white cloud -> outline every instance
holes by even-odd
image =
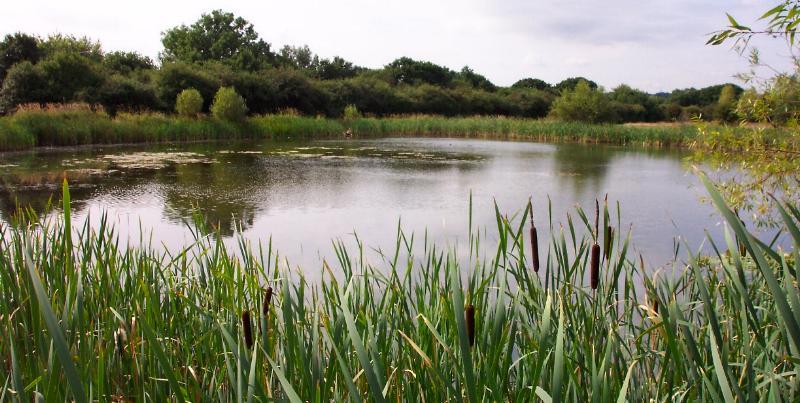
[[[428,60],[457,69],[467,64],[499,85],[508,85],[521,78],[531,76],[555,82],[568,77],[580,75],[591,78],[608,88],[624,82],[651,92],[731,81],[734,74],[746,70],[746,61],[727,48],[704,46],[707,34],[726,25],[725,11],[750,24],[769,5],[759,1],[624,0],[601,2],[592,0],[546,1],[407,0],[403,2],[298,0],[289,2],[269,1],[157,1],[115,2],[84,0],[67,2],[39,1],[11,2],[0,16],[1,34],[20,31],[44,35],[57,32],[89,36],[102,41],[106,50],[137,50],[155,58],[161,49],[160,32],[182,23],[190,24],[202,13],[218,8],[228,10],[251,21],[262,36],[277,48],[285,44],[307,44],[316,52],[327,57],[339,55],[360,65],[379,67],[402,55]],[[757,41],[767,61],[784,68],[789,66],[784,45],[774,40]]]

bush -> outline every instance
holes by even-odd
[[[347,121],[353,120],[361,117],[361,114],[356,106],[352,104],[348,104],[344,109],[342,118]]]
[[[233,87],[221,87],[215,95],[211,110],[212,114],[216,119],[231,121],[242,121],[245,117],[247,113],[247,107],[244,99],[237,93]]]
[[[577,121],[591,123],[600,123],[612,121],[614,118],[607,98],[600,90],[592,88],[589,82],[584,80],[580,80],[573,90],[565,90],[560,97],[556,99],[552,106],[551,114],[558,119],[565,121]]]
[[[182,91],[177,97],[175,110],[180,115],[190,117],[196,117],[202,110],[204,101],[200,92],[193,88],[189,88]]]

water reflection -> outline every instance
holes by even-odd
[[[717,224],[709,206],[699,204],[695,177],[687,175],[680,152],[589,145],[422,138],[394,138],[371,140],[272,142],[231,144],[223,143],[89,149],[0,155],[0,213],[6,221],[19,201],[42,212],[49,197],[59,198],[61,177],[69,177],[76,221],[107,212],[129,239],[139,239],[138,226],[149,231],[156,244],[178,247],[191,240],[186,224],[198,210],[224,237],[231,237],[239,227],[246,238],[263,241],[272,236],[282,255],[303,266],[317,267],[321,258],[331,258],[331,239],[352,237],[354,231],[373,248],[392,249],[399,219],[406,230],[421,234],[427,230],[430,238],[454,247],[467,237],[468,202],[472,194],[474,224],[494,229],[494,201],[509,215],[525,206],[531,195],[540,217],[551,202],[556,221],[576,205],[588,206],[607,193],[622,204],[624,228],[634,227],[634,242],[652,262],[665,262],[672,253],[672,236],[685,235],[692,243],[701,241],[704,228]]]

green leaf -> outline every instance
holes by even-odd
[[[25,261],[34,291],[40,307],[39,311],[45,322],[52,339],[55,350],[63,369],[74,398],[76,402],[81,403],[87,402],[86,395],[79,375],[76,367],[71,357],[70,350],[65,337],[56,317],[36,269],[33,264],[30,250],[27,250]]]

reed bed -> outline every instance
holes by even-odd
[[[241,139],[337,137],[347,132],[360,137],[370,137],[396,135],[405,136],[436,136],[502,138],[518,138],[542,141],[560,141],[661,146],[686,146],[695,138],[698,129],[692,125],[636,126],[626,125],[597,125],[541,120],[498,117],[447,117],[419,115],[376,118],[364,117],[349,119],[336,119],[285,114],[253,116],[240,123],[227,122],[207,117],[191,118],[155,113],[120,113],[112,117],[101,109],[95,109],[79,105],[42,108],[23,108],[12,115],[0,118],[0,151],[20,150],[40,146],[50,147],[101,144],[177,142]]]
[[[550,227],[553,238],[533,245],[526,236],[530,207],[507,217],[497,210],[496,244],[476,229],[470,230],[470,258],[459,260],[455,252],[432,245],[397,229],[397,245],[378,265],[365,264],[363,244],[354,250],[335,241],[336,263],[322,265],[323,281],[311,283],[300,272],[288,270],[268,243],[254,246],[240,239],[238,251],[229,251],[218,237],[196,224],[196,242],[181,251],[120,245],[115,230],[103,220],[94,230],[87,224],[70,230],[70,199],[65,183],[62,220],[40,220],[31,213],[2,230],[0,262],[0,401],[292,401],[469,401],[797,401],[800,397],[800,301],[798,252],[800,211],[792,205],[780,209],[795,246],[789,255],[756,240],[722,201],[715,189],[703,178],[726,223],[726,245],[714,245],[715,256],[689,255],[687,264],[676,264],[674,273],[655,273],[629,254],[629,234],[613,231],[614,240],[602,240],[608,226],[619,228],[619,209],[605,207],[594,217],[579,210],[562,226],[540,211],[536,225]],[[589,273],[593,245],[609,245],[608,259],[598,259],[597,289],[590,288]],[[533,249],[541,255],[539,273],[533,271],[528,252]],[[737,240],[747,249],[747,257],[740,255]]]

